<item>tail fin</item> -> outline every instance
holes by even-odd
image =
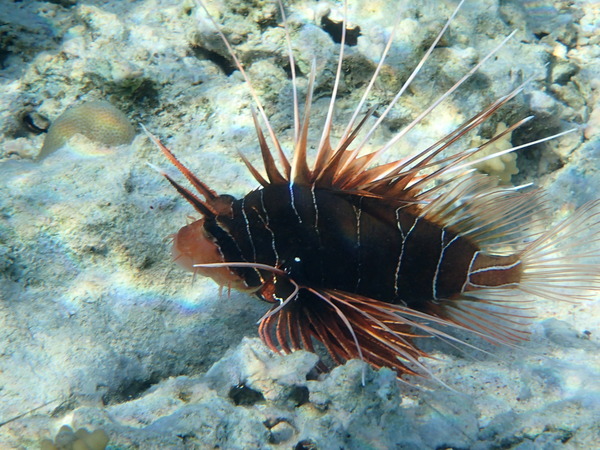
[[[569,217],[528,245],[522,253],[523,273],[519,289],[526,293],[552,300],[569,301],[587,300],[598,294],[600,290],[600,200],[596,200],[583,205]]]
[[[600,293],[600,199],[584,205],[555,227],[526,244],[520,254],[520,261],[523,267],[520,282],[516,285],[509,285],[498,288],[485,288],[467,292],[456,298],[440,300],[430,305],[428,312],[436,316],[475,332],[488,341],[511,345],[528,338],[529,326],[535,317],[534,296],[554,301],[574,302],[592,299]]]

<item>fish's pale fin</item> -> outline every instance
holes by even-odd
[[[515,343],[528,337],[527,327],[535,315],[533,305],[538,297],[553,301],[578,302],[595,298],[600,290],[600,199],[584,205],[548,232],[541,234],[532,234],[528,240],[512,239],[520,249],[513,256],[516,261],[512,264],[484,267],[471,272],[463,294],[455,298],[431,302],[428,308],[429,313],[475,332],[488,341],[507,344]],[[521,218],[532,215],[529,199],[534,206],[536,196],[530,197],[526,194],[515,197],[510,196],[495,198],[496,191],[489,194],[489,205],[482,204],[484,217],[488,207],[490,216],[484,220],[482,226],[469,225],[476,233],[480,230],[490,238],[495,234],[502,235],[505,229],[509,237],[519,233],[518,226]],[[486,288],[484,283],[480,286],[473,284],[476,277],[485,282],[486,271],[490,277],[502,270],[519,272],[518,281]],[[468,221],[469,215],[461,216],[460,212],[456,216],[459,221]],[[452,212],[447,210],[445,219],[452,219]],[[501,216],[502,210],[506,210],[506,219]],[[491,260],[496,257],[479,255]],[[499,218],[492,220],[492,215]]]
[[[330,159],[332,152],[330,137],[333,121],[333,117],[339,84],[341,78],[344,53],[344,48],[346,40],[347,12],[348,7],[347,0],[344,0],[343,7],[344,9],[342,23],[342,29],[339,54],[336,72],[328,110],[322,132],[321,138],[318,147],[315,163],[315,167],[323,166],[324,162]]]
[[[389,192],[407,195],[411,197],[420,193],[423,189],[423,185],[437,179],[447,174],[447,172],[458,164],[491,145],[498,140],[512,132],[519,127],[531,120],[534,116],[529,116],[511,125],[505,130],[497,134],[476,148],[456,153],[448,158],[448,162],[441,163],[436,161],[431,165],[440,167],[423,177],[413,184],[410,184],[407,189],[403,187],[402,190],[398,190],[398,180],[392,184],[394,188]],[[476,126],[475,124],[472,128],[467,128],[454,136],[446,145],[448,145],[461,138],[464,134]],[[430,157],[427,161],[420,163],[421,169],[428,169]],[[483,121],[488,119],[490,113],[483,111],[480,119]],[[425,162],[425,167],[422,166]]]
[[[394,20],[394,24],[381,55],[377,66],[352,116],[348,123],[344,132],[340,139],[340,143],[337,148],[342,146],[346,139],[350,134],[358,117],[361,113],[363,107],[377,79],[387,57],[395,36],[398,24],[401,20],[399,19]]]
[[[358,133],[375,110],[375,106],[368,111],[360,122],[344,140],[340,142],[339,146],[333,155],[327,160],[317,161],[314,167],[313,172],[314,185],[318,187],[329,187],[333,186],[333,180],[338,174],[339,167],[344,164],[351,155],[348,148],[354,140]],[[354,176],[351,166],[346,172],[350,178]]]
[[[277,0],[286,36],[286,40],[288,57],[292,82],[292,88],[294,119],[294,143],[298,140],[300,125],[300,120],[298,96],[296,66],[294,55],[292,49],[291,37],[284,6],[282,0]]]
[[[440,139],[428,148],[413,155],[388,164],[390,169],[383,171],[377,166],[364,170],[373,163],[379,151],[372,152],[349,161],[355,153],[351,153],[336,175],[335,183],[337,187],[344,189],[364,190],[382,196],[410,200],[421,193],[428,183],[445,178],[458,177],[461,173],[455,173],[450,177],[446,175],[452,171],[456,172],[455,168],[469,158],[492,144],[528,121],[533,117],[527,117],[517,122],[479,146],[471,149],[461,150],[443,158],[436,158],[442,153],[468,133],[483,123],[499,109],[521,92],[531,79],[529,79],[514,89],[507,95],[496,100],[461,124],[458,128]]]
[[[433,314],[471,331],[475,331],[480,338],[495,344],[514,344],[529,338],[530,333],[528,329],[532,321],[536,317],[531,299],[513,292],[508,296],[506,291],[488,289],[480,291],[473,291],[456,299],[437,301],[431,304],[429,311]]]
[[[525,293],[531,294],[551,300],[572,301],[588,300],[597,296],[600,289],[600,200],[595,200],[580,207],[568,218],[527,245],[522,254],[523,272],[519,289]]]
[[[539,189],[522,190],[517,188],[497,186],[493,177],[480,174],[468,174],[448,184],[439,192],[433,189],[422,193],[415,197],[426,205],[421,208],[423,217],[477,244],[481,250],[496,254],[511,253],[522,250],[526,244],[538,236],[542,227],[548,220],[548,201]],[[427,202],[428,197],[434,199]]]
[[[465,0],[461,0],[452,14],[449,18],[428,49],[395,96],[354,150],[352,150],[352,154],[348,161],[355,161],[361,151],[368,142],[371,137],[411,84],[414,79],[428,60],[431,54],[445,33]],[[470,72],[445,94],[433,105],[425,111],[411,124],[404,128],[391,140],[381,149],[373,153],[373,157],[378,156],[394,144],[412,128],[417,124],[440,103],[472,75],[489,56],[483,60]],[[372,162],[368,159],[356,172],[362,172]]]

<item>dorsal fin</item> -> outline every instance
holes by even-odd
[[[153,142],[177,169],[183,174],[199,193],[201,195],[208,201],[214,200],[217,196],[217,193],[211,189],[204,183],[197,178],[195,174],[179,161],[171,151],[157,138],[153,134],[149,132],[143,124],[141,124],[142,129]]]
[[[258,138],[264,165],[267,175],[271,184],[283,184],[289,182],[281,174],[277,168],[273,157],[264,136],[254,109],[251,109],[253,119]],[[260,183],[261,181],[255,176]],[[251,171],[255,168],[252,167]]]
[[[206,201],[203,201],[190,191],[173,180],[167,173],[150,163],[146,163],[167,179],[172,186],[201,214],[206,217],[216,217],[217,211],[209,204],[219,198],[217,193],[209,188],[206,184],[200,181],[186,166],[182,164],[162,142],[147,130],[145,126],[141,124],[143,130],[153,142],[191,183],[201,195],[205,197]]]
[[[394,29],[387,41],[377,66],[336,148],[331,146],[331,134],[337,91],[341,79],[344,50],[345,28],[347,21],[347,0],[344,0],[342,36],[333,89],[313,168],[309,168],[307,151],[310,114],[316,75],[316,60],[312,62],[308,83],[305,106],[302,120],[299,113],[297,90],[298,85],[290,33],[282,0],[277,0],[284,26],[289,60],[292,72],[292,84],[294,104],[294,148],[290,164],[282,149],[253,86],[232,47],[211,16],[212,22],[249,87],[257,108],[274,146],[274,151],[268,146],[256,113],[252,113],[267,177],[263,177],[245,157],[244,162],[256,180],[262,185],[291,183],[367,194],[406,200],[415,199],[430,181],[441,181],[442,176],[454,171],[458,177],[457,167],[468,168],[469,164],[465,160],[529,119],[523,119],[477,148],[462,150],[441,158],[442,153],[473,129],[483,123],[495,112],[522,91],[528,80],[475,115],[430,147],[410,157],[377,165],[382,154],[392,147],[468,80],[514,36],[516,30],[509,34],[451,87],[426,108],[409,124],[378,149],[366,154],[361,154],[369,140],[405,92],[425,64],[465,1],[461,0],[419,62],[393,98],[360,140],[356,143],[358,134],[372,114],[367,113],[354,129],[354,124],[379,74],[393,41]],[[282,170],[278,169],[272,151],[278,152]],[[206,8],[199,2],[207,14]]]
[[[310,118],[310,109],[311,109],[314,84],[316,73],[316,61],[312,60],[305,106],[304,118],[301,125],[298,139],[295,143],[290,181],[299,184],[310,184],[311,173],[307,161],[307,155],[308,133]]]

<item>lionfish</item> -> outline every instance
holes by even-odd
[[[314,352],[319,341],[336,365],[357,357],[376,368],[388,367],[403,375],[426,375],[428,368],[420,360],[429,355],[415,344],[416,337],[431,336],[468,345],[447,329],[467,330],[488,341],[512,345],[528,337],[532,298],[573,301],[585,299],[600,289],[600,252],[589,247],[600,239],[600,201],[586,204],[549,231],[539,231],[548,202],[541,190],[526,187],[501,187],[490,177],[474,171],[471,157],[533,118],[528,116],[475,148],[453,152],[451,146],[521,92],[529,80],[475,114],[448,135],[410,157],[378,165],[378,159],[469,78],[511,38],[514,31],[439,98],[383,146],[364,155],[367,143],[431,55],[464,1],[460,2],[407,80],[364,136],[358,139],[374,111],[361,113],[395,37],[392,31],[366,90],[337,144],[331,142],[333,116],[342,69],[347,23],[347,3],[344,8],[340,49],[331,98],[313,164],[307,160],[309,120],[316,71],[314,61],[309,75],[304,114],[300,116],[294,58],[283,3],[277,0],[285,28],[293,88],[294,136],[292,157],[287,156],[244,69],[226,37],[201,3],[247,84],[258,111],[251,110],[264,166],[264,175],[245,156],[241,157],[260,187],[240,199],[213,191],[185,166],[154,135],[147,134],[196,190],[187,189],[161,170],[161,174],[203,217],[181,228],[174,236],[172,253],[176,262],[186,269],[212,278],[221,286],[251,293],[273,306],[259,321],[258,334],[271,350],[288,353],[302,348]],[[507,150],[511,151],[561,136],[565,132]]]

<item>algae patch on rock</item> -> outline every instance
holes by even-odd
[[[109,442],[108,435],[102,430],[97,430],[90,432],[84,428],[79,429],[74,432],[72,428],[67,425],[63,425],[59,431],[54,441],[46,439],[41,442],[40,446],[41,450],[104,450]]]
[[[499,179],[501,183],[506,184],[510,183],[511,177],[519,172],[517,165],[517,152],[503,154],[491,159],[480,162],[474,166],[479,171],[487,174],[494,175]],[[512,133],[507,133],[505,136],[499,139],[477,154],[477,158],[482,158],[493,154],[499,152],[512,148],[511,139]],[[477,137],[471,141],[470,147],[477,147],[483,144],[486,140],[480,137]],[[498,123],[494,134],[497,135],[505,131],[508,127],[503,122]]]
[[[116,146],[131,143],[135,135],[135,131],[128,118],[120,111],[111,104],[105,101],[90,101],[67,109],[50,127],[38,158],[43,158],[61,147],[72,137],[78,134],[82,135],[92,141],[108,146]]]

